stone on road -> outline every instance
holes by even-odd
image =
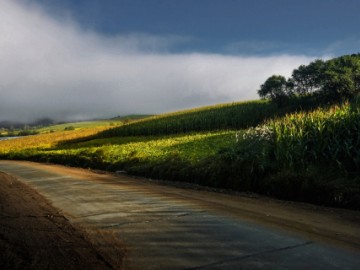
[[[73,223],[86,229],[93,241],[103,242],[104,250],[111,254],[112,247],[109,242],[125,245],[128,251],[126,265],[127,269],[358,269],[360,262],[359,250],[354,243],[351,248],[345,244],[332,243],[313,237],[316,233],[303,234],[281,229],[280,226],[268,226],[263,223],[251,221],[251,213],[241,213],[241,208],[230,204],[228,209],[215,199],[208,203],[206,198],[209,193],[160,185],[122,175],[99,174],[75,169],[25,162],[0,161],[0,171],[14,176],[34,188],[49,200],[56,207],[62,210],[64,215]],[[226,200],[227,196],[219,194],[219,198]],[[357,230],[356,237],[360,237]],[[217,197],[216,193],[210,196]]]

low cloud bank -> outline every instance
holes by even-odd
[[[107,117],[132,113],[159,113],[204,105],[258,98],[256,91],[266,78],[273,74],[290,75],[293,68],[311,61],[309,57],[288,55],[261,57],[232,56],[198,53],[174,54],[166,53],[166,47],[179,42],[191,42],[191,39],[172,36],[159,37],[143,34],[112,37],[106,37],[94,32],[82,30],[77,24],[69,20],[59,21],[46,14],[39,6],[22,1],[1,0],[0,8],[0,120],[30,121],[45,116],[60,120],[76,120]]]

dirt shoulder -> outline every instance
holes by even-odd
[[[10,176],[0,173],[0,269],[114,269],[104,259],[94,246],[90,242],[86,240],[85,234],[71,225],[67,219],[44,198],[34,190]]]

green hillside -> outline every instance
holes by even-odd
[[[221,130],[236,130],[258,125],[267,119],[284,114],[288,108],[280,109],[274,104],[264,100],[243,102],[215,105],[160,115],[147,118],[127,124],[117,128],[107,130],[100,134],[99,137],[130,136],[138,136],[161,135],[178,134],[190,132],[199,132]]]
[[[88,128],[101,127],[111,127],[118,126],[122,124],[122,121],[116,120],[99,120],[97,121],[87,121],[73,122],[54,125],[49,126],[38,129],[37,128],[37,132],[42,133],[46,133],[65,130],[71,130]]]

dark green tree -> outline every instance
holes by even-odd
[[[317,91],[321,90],[322,85],[323,81],[323,76],[325,69],[325,62],[322,60],[317,60],[312,62],[308,65],[302,65],[298,68],[293,71],[292,76],[289,80],[289,84],[291,84],[292,89],[295,94],[300,95],[305,95],[313,93]]]
[[[282,105],[289,101],[292,102],[296,100],[296,103],[305,105],[312,104],[339,102],[339,101],[351,99],[360,94],[360,54],[355,54],[351,55],[347,55],[325,61],[321,60],[316,60],[307,65],[302,65],[293,71],[292,76],[286,81],[284,77],[280,75],[274,75],[267,79],[257,92],[261,98],[267,98],[275,102],[279,105]]]
[[[266,80],[264,84],[261,85],[259,90],[258,91],[259,96],[262,98],[266,98],[270,99],[280,105],[282,105],[287,97],[288,95],[287,83],[286,78],[280,75],[273,75]]]
[[[324,76],[321,94],[323,98],[327,101],[339,101],[353,98],[355,96],[360,93],[360,55],[347,55],[327,61]]]

